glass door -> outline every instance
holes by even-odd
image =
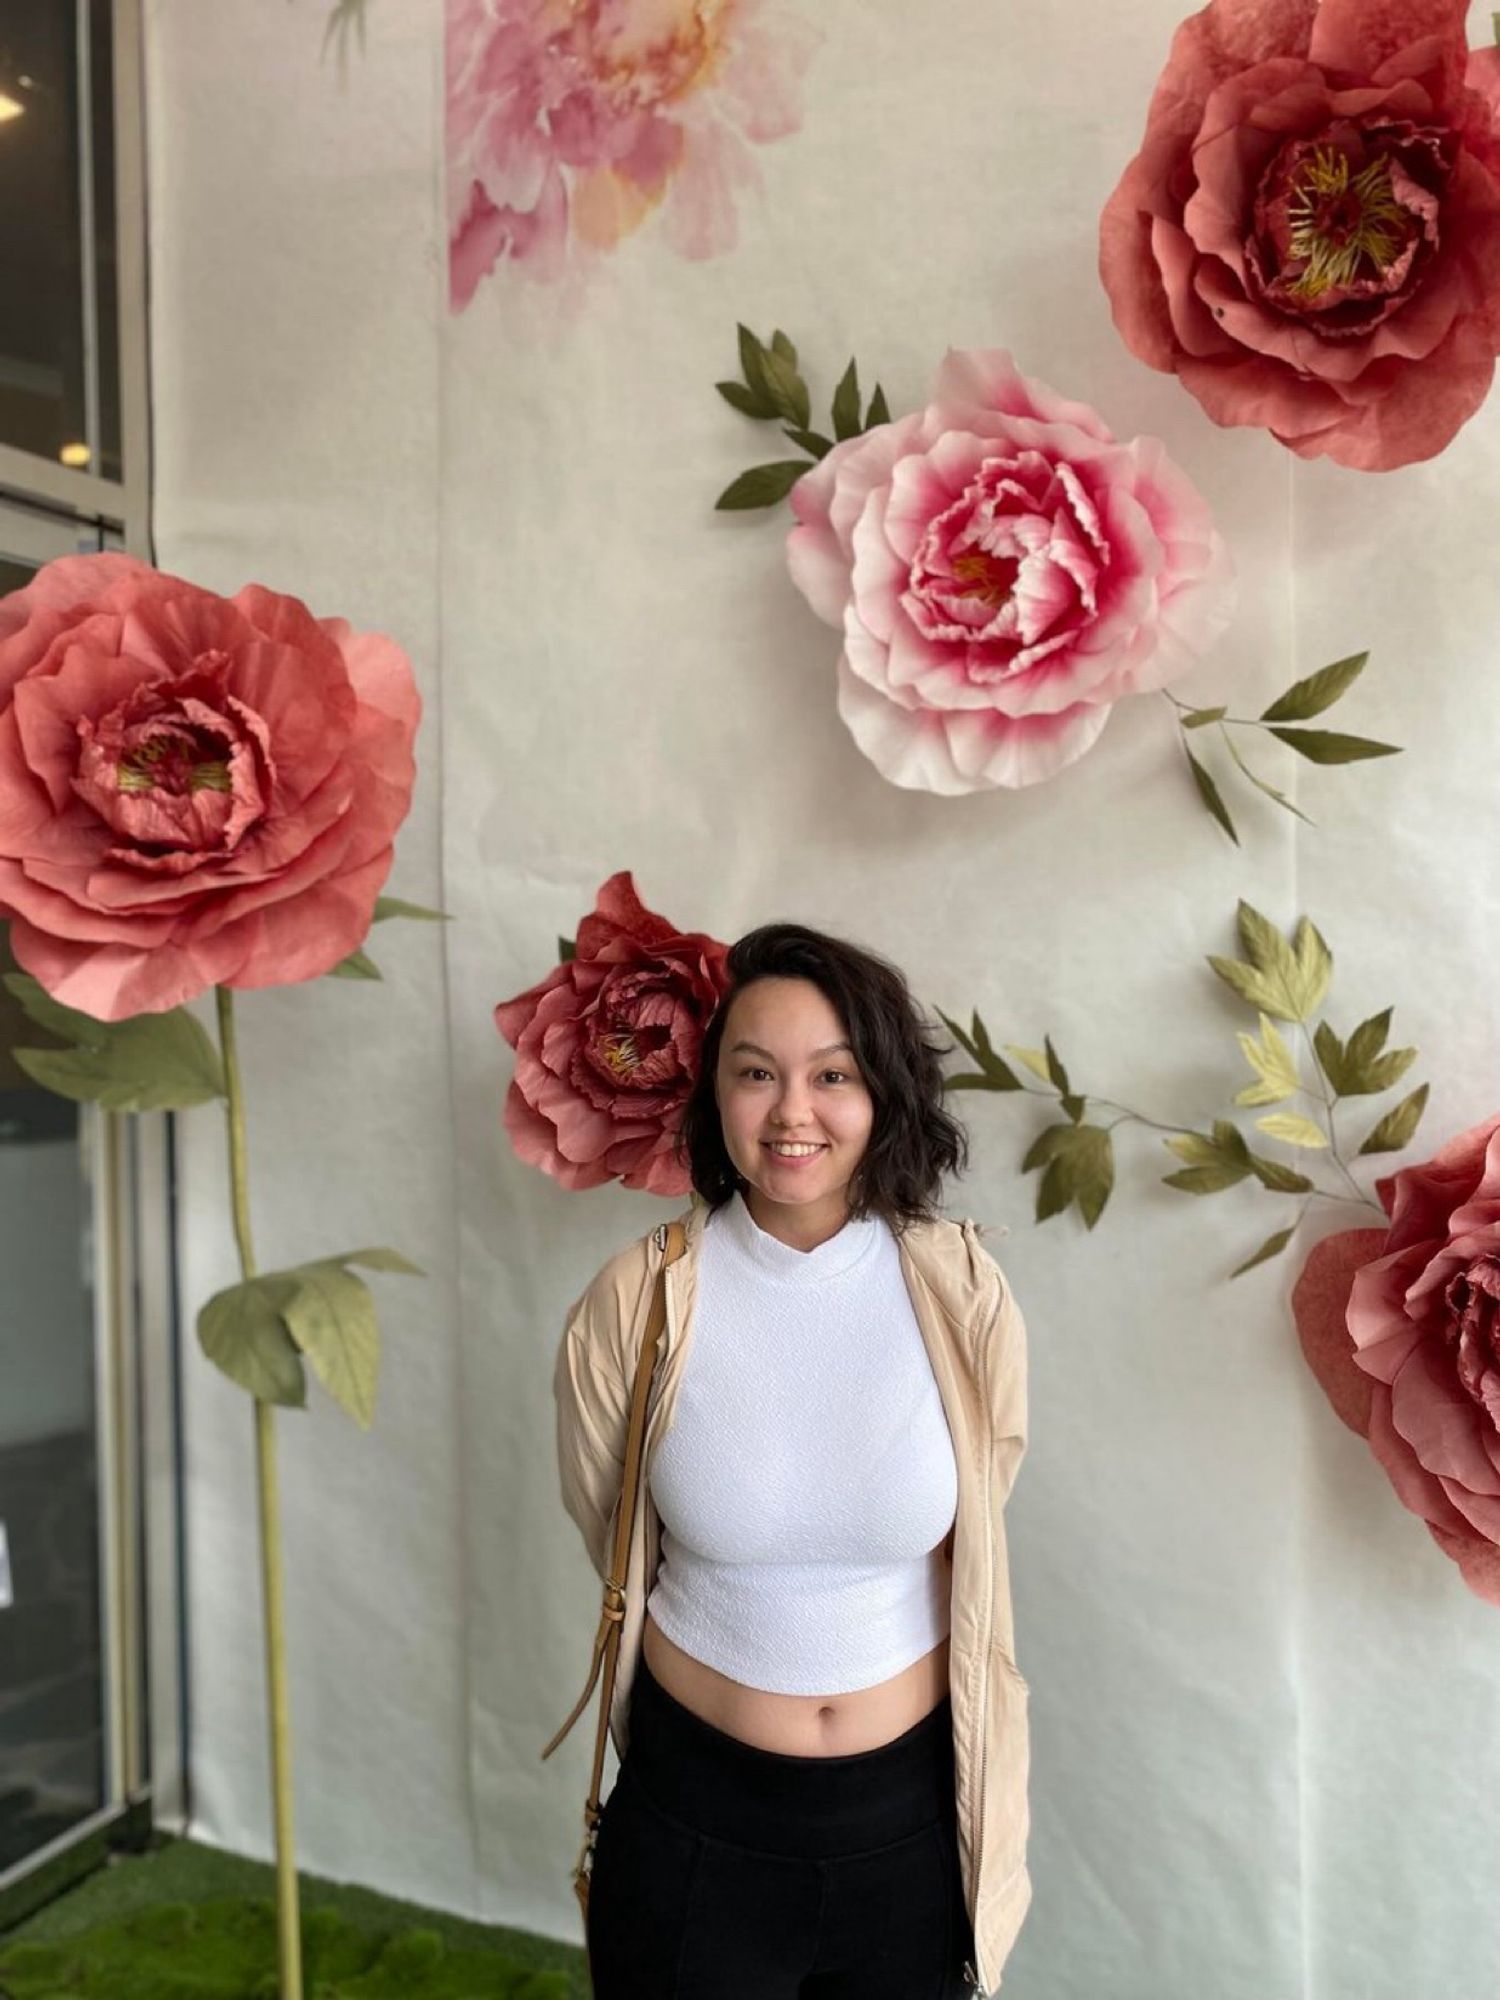
[[[135,1539],[128,1526],[134,1442],[119,1413],[133,1345],[119,1308],[116,1150],[121,1122],[35,1085],[15,1057],[16,1048],[56,1045],[25,1016],[17,999],[0,984],[0,1435],[0,1886],[52,1855],[83,1830],[117,1815],[140,1778],[138,1574],[120,1555]],[[0,500],[0,595],[16,589],[48,558],[104,547],[103,531]],[[0,972],[15,972],[6,923],[0,919]]]

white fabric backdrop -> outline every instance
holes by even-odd
[[[321,6],[154,0],[148,6],[159,561],[225,590],[253,576],[402,640],[429,701],[392,891],[452,911],[449,927],[383,926],[373,945],[387,981],[242,996],[257,1244],[263,1264],[387,1240],[428,1268],[427,1280],[378,1279],[387,1366],[375,1433],[363,1438],[325,1403],[281,1423],[302,1864],[462,1912],[579,1938],[570,1886],[593,1724],[544,1765],[537,1755],[583,1683],[598,1591],[555,1494],[549,1366],[565,1306],[612,1248],[669,1210],[616,1188],[572,1198],[512,1158],[498,1121],[511,1060],[490,1008],[541,975],[609,872],[629,866],[652,907],[725,938],[777,915],[842,929],[897,958],[929,1005],[983,1011],[998,1037],[1058,1043],[1080,1087],[1200,1125],[1238,1088],[1240,1011],[1207,971],[1241,894],[1286,925],[1305,908],[1334,945],[1339,1025],[1392,1002],[1434,1085],[1423,1149],[1500,1100],[1489,934],[1500,883],[1484,744],[1500,735],[1488,626],[1500,605],[1488,523],[1500,494],[1500,397],[1434,467],[1370,478],[1299,464],[1264,436],[1217,431],[1183,391],[1124,352],[1094,274],[1097,211],[1136,143],[1179,4],[1026,9],[822,1],[801,133],[757,152],[766,198],[741,202],[738,250],[692,265],[646,229],[612,257],[578,310],[502,271],[458,320],[444,310],[440,6],[370,0],[368,54],[320,65]],[[1033,1446],[1010,1508],[1019,1656],[1032,1687],[1035,1905],[1005,1975],[1016,2000],[1475,2000],[1500,1993],[1495,1885],[1500,1633],[1305,1374],[1285,1303],[1293,1260],[1222,1282],[1281,1212],[1239,1192],[1195,1203],[1155,1183],[1171,1163],[1146,1133],[1122,1134],[1122,1188],[1092,1236],[1071,1216],[1036,1230],[1018,1160],[1039,1118],[1010,1099],[967,1098],[976,1165],[951,1206],[1011,1231],[998,1247],[1030,1322]],[[825,396],[851,348],[900,410],[921,398],[946,345],[996,345],[1128,434],[1158,434],[1214,504],[1243,578],[1235,627],[1187,694],[1252,714],[1295,675],[1368,643],[1373,663],[1336,725],[1409,745],[1402,759],[1311,775],[1269,744],[1258,760],[1321,824],[1236,800],[1245,849],[1219,838],[1184,784],[1165,702],[1127,704],[1081,764],[1034,791],[945,800],[889,787],[857,752],[833,710],[833,643],[785,578],[779,521],[714,516],[712,497],[764,444],[710,390],[733,367],[735,319],[789,330]],[[243,1852],[269,1853],[248,1406],[208,1365],[189,1372],[196,1833]],[[185,1297],[194,1304],[234,1276],[220,1132],[203,1112],[186,1119]]]

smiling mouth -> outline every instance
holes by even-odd
[[[762,1142],[774,1156],[785,1158],[807,1158],[826,1149],[823,1143],[791,1143],[784,1145],[779,1142]]]

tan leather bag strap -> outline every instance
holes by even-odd
[[[602,1608],[587,1685],[566,1720],[541,1754],[543,1761],[563,1741],[585,1708],[602,1669],[603,1688],[589,1793],[585,1808],[586,1836],[575,1875],[585,1871],[601,1810],[599,1795],[625,1604],[625,1582],[638,1490],[647,1406],[657,1347],[666,1324],[666,1271],[686,1249],[686,1234],[681,1222],[660,1225],[654,1235],[665,1256],[658,1272],[636,1368],[622,1474],[622,1487],[609,1576],[604,1585]]]

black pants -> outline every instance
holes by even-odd
[[[595,2000],[962,2000],[974,1940],[964,1906],[957,1843],[950,1698],[902,1736],[865,1753],[809,1758],[768,1752],[717,1730],[676,1700],[654,1679],[642,1655],[632,1689],[628,1750],[599,1824],[590,1893],[588,1945]]]

